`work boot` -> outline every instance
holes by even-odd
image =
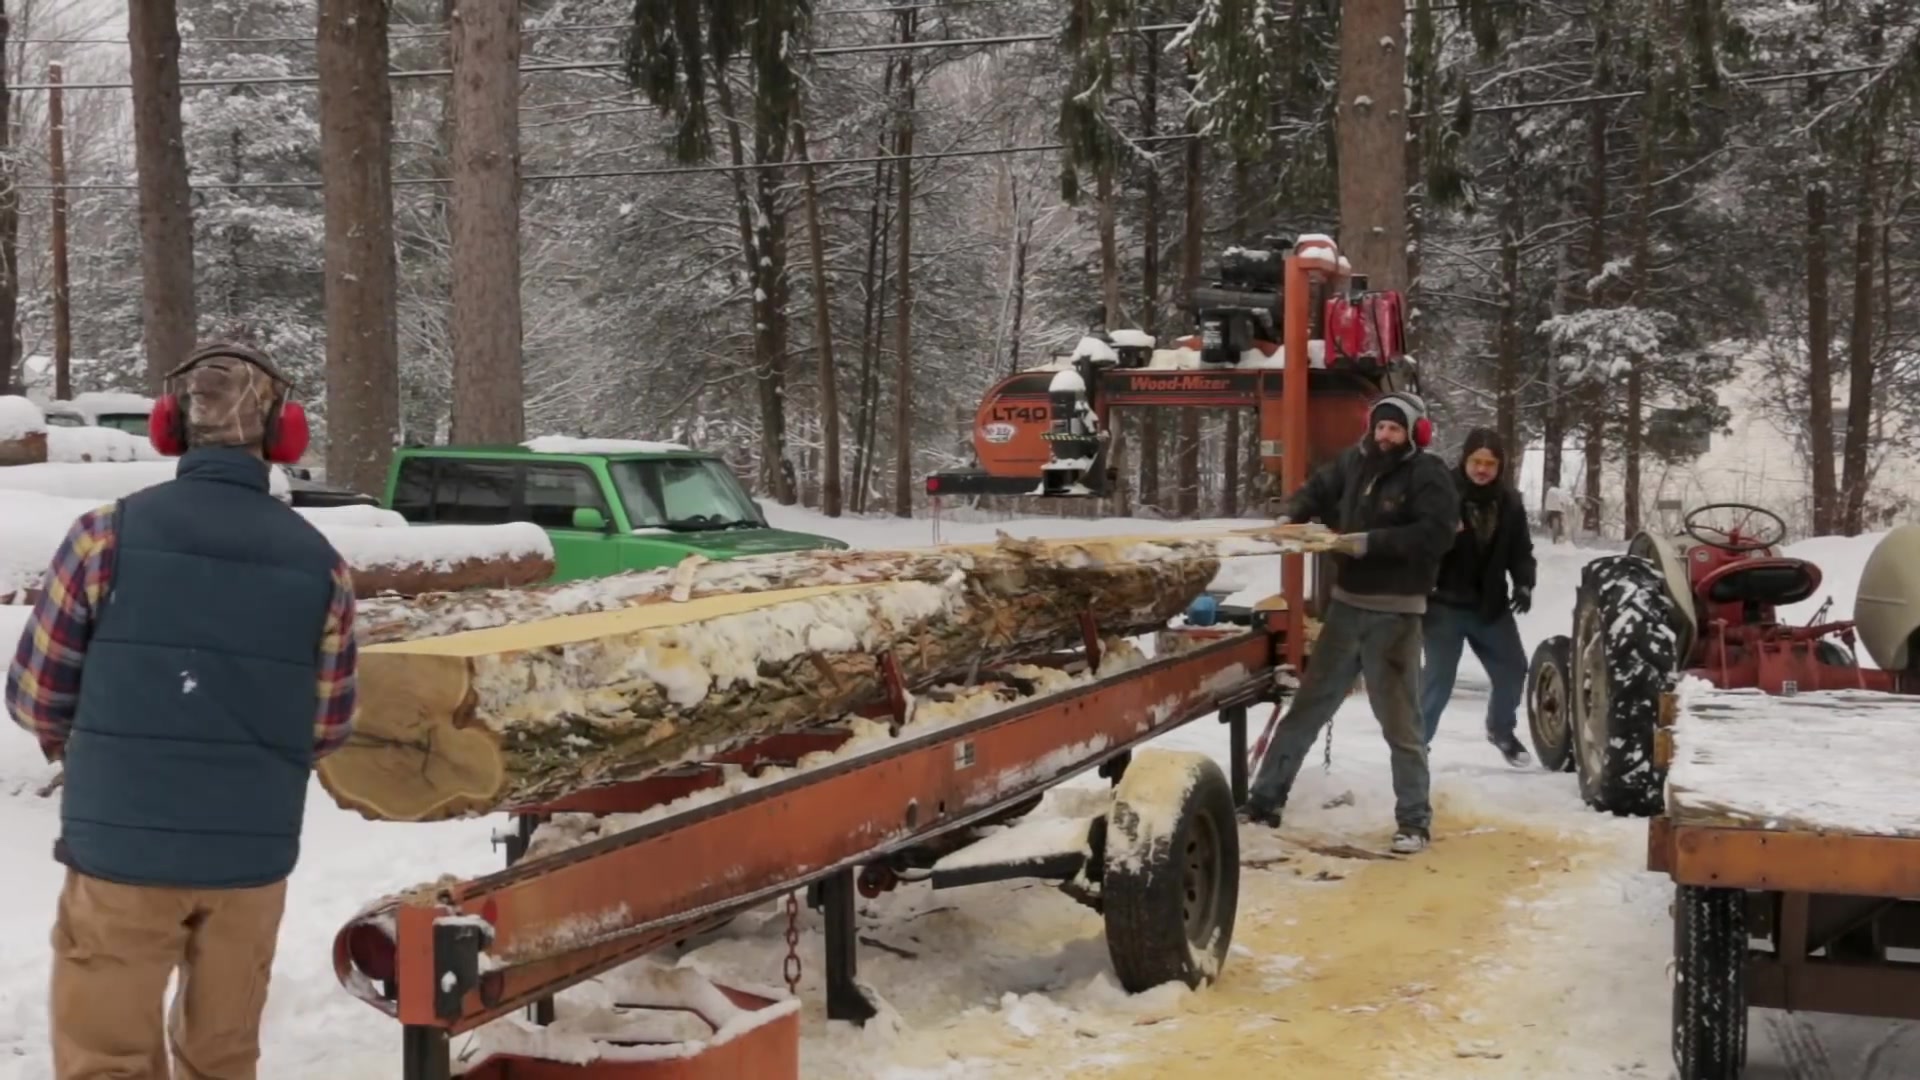
[[[1257,824],[1276,829],[1281,827],[1281,816],[1279,810],[1260,807],[1251,802],[1237,810],[1236,815],[1239,822]]]
[[[1516,768],[1527,768],[1531,763],[1531,757],[1525,748],[1513,734],[1502,734],[1488,733],[1487,740],[1499,750],[1509,765]]]
[[[1422,852],[1430,843],[1429,831],[1425,828],[1413,827],[1402,827],[1396,830],[1391,843],[1391,849],[1395,854],[1408,855]]]

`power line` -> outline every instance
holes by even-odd
[[[902,52],[929,49],[981,47],[1057,40],[1058,34],[1052,32],[905,42],[888,42],[824,47],[808,50],[807,55],[813,57],[889,52]],[[281,76],[235,76],[223,78],[180,79],[181,88],[198,88],[257,85],[317,85],[318,74]],[[527,65],[518,68],[522,74],[614,70],[625,69],[624,61],[583,61],[571,63]],[[46,83],[18,84],[7,87],[11,91],[47,90],[58,84],[63,90],[131,90],[131,82],[69,82],[60,84]],[[452,69],[391,70],[388,74],[390,80],[452,77]],[[1163,23],[1134,28],[1136,33],[1145,34],[1185,30],[1187,23]]]

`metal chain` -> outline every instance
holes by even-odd
[[[1332,767],[1331,747],[1334,724],[1330,721],[1326,725],[1325,731],[1323,764],[1325,772],[1330,775]]]
[[[785,935],[788,951],[784,964],[783,973],[790,992],[797,995],[797,989],[801,976],[801,961],[797,952],[799,933],[797,923],[799,907],[795,893],[791,891],[787,894],[785,905],[788,923]]]

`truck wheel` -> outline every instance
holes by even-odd
[[[1748,947],[1745,891],[1738,889],[1678,886],[1675,907],[1675,980],[1672,999],[1672,1054],[1680,1080],[1737,1080],[1746,1061],[1747,1007],[1745,980]]]
[[[1536,758],[1545,769],[1556,772],[1571,772],[1574,768],[1573,739],[1571,723],[1570,674],[1571,639],[1566,636],[1553,636],[1541,642],[1531,657],[1525,691],[1525,697],[1530,735]]]
[[[1676,623],[1678,615],[1661,576],[1650,560],[1619,554],[1593,560],[1584,567],[1575,612],[1570,674],[1576,767],[1583,799],[1596,809],[1622,815],[1648,816],[1661,810],[1665,772],[1654,765],[1653,746],[1660,696],[1670,687],[1678,669]]]
[[[1230,784],[1217,764],[1204,754],[1147,750],[1135,755],[1117,787],[1107,824],[1101,895],[1108,950],[1120,986],[1133,994],[1175,979],[1194,989],[1216,977],[1228,953],[1236,915],[1239,871],[1238,835]]]

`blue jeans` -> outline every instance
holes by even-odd
[[[1252,782],[1248,800],[1250,809],[1279,811],[1319,733],[1333,717],[1359,677],[1363,675],[1369,700],[1389,747],[1393,787],[1396,795],[1396,822],[1400,827],[1428,829],[1431,821],[1430,786],[1426,747],[1421,737],[1416,700],[1420,667],[1420,615],[1371,612],[1334,600],[1313,647],[1302,682],[1277,728]]]
[[[1437,731],[1440,717],[1451,695],[1463,645],[1470,645],[1491,680],[1486,726],[1489,735],[1513,737],[1527,674],[1527,660],[1513,615],[1504,611],[1497,620],[1487,621],[1474,610],[1431,602],[1423,621],[1425,663],[1419,701],[1425,739],[1429,745]]]

